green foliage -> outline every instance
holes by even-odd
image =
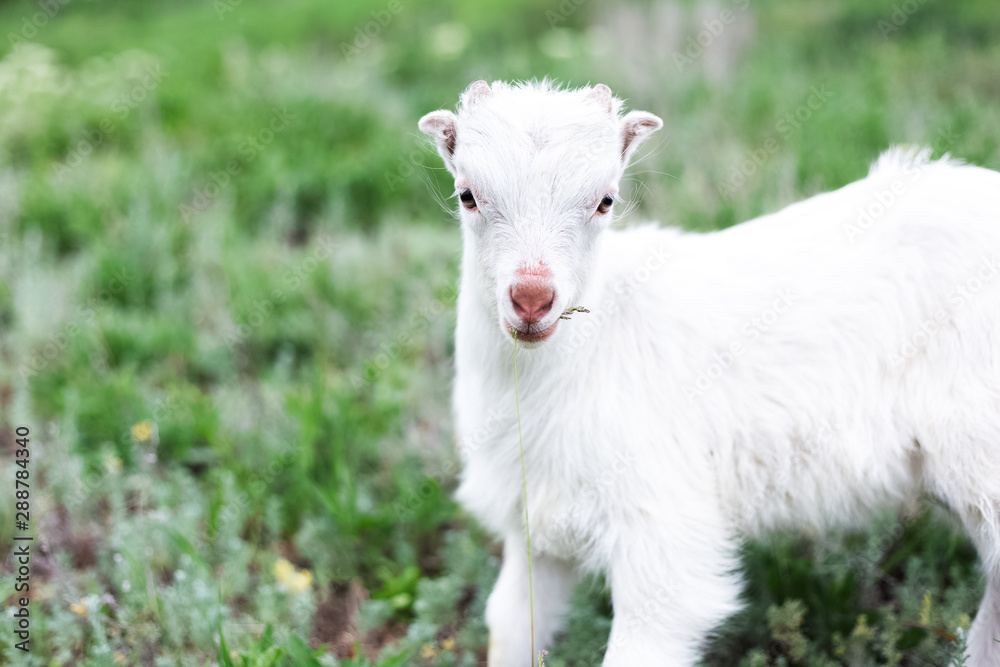
[[[801,662],[807,654],[808,644],[806,637],[802,633],[801,628],[806,610],[805,604],[798,600],[790,600],[780,606],[771,606],[767,613],[767,620],[773,640],[781,645],[792,662]]]
[[[645,187],[636,213],[700,231],[722,228],[863,175],[869,162],[890,143],[923,144],[993,168],[1000,167],[999,15],[991,3],[926,0],[908,14],[892,1],[755,0],[720,40],[747,29],[749,37],[677,63],[708,5],[679,2],[676,44],[647,3],[579,6],[545,0],[408,1],[367,41],[359,37],[386,2],[294,0],[284,3],[74,0],[15,48],[8,37],[0,47],[0,433],[27,423],[40,444],[33,462],[33,498],[49,553],[33,584],[33,653],[22,664],[299,665],[475,665],[485,652],[484,606],[499,565],[493,544],[451,500],[459,467],[447,412],[460,244],[454,220],[438,205],[454,186],[415,124],[427,110],[452,106],[470,80],[551,77],[575,85],[602,79],[635,106],[660,113],[668,126],[633,173]],[[949,516],[934,507],[910,517],[887,515],[864,530],[817,538],[781,535],[745,547],[746,610],[724,624],[706,654],[706,665],[948,664],[959,655],[982,588],[975,553]],[[565,633],[544,658],[549,667],[600,664],[612,612],[602,581],[589,581],[576,593]],[[4,3],[0,19],[17,36],[34,5]],[[9,549],[13,512],[8,499],[0,503],[0,547]],[[0,623],[0,661],[12,658],[13,634]]]

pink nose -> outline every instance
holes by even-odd
[[[511,288],[510,295],[515,314],[526,324],[534,323],[540,320],[551,310],[555,296],[555,291],[548,285],[540,281],[535,280],[516,284]]]

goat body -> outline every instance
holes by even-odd
[[[620,113],[621,104],[605,86],[558,91],[546,84],[475,83],[465,92],[458,115],[439,110],[421,120],[421,129],[433,136],[460,192],[464,250],[458,313],[454,410],[464,468],[457,497],[485,525],[504,539],[504,562],[487,610],[490,667],[526,667],[532,663],[522,478],[513,381],[513,332],[517,333],[520,404],[533,550],[536,647],[542,648],[558,630],[580,572],[605,572],[612,591],[614,619],[604,665],[694,665],[711,630],[737,607],[741,589],[736,552],[741,539],[781,528],[860,525],[885,505],[911,503],[925,491],[943,500],[958,515],[981,554],[988,589],[969,636],[970,665],[985,667],[1000,664],[1000,532],[1000,174],[914,151],[890,149],[863,180],[724,231],[696,235],[649,226],[614,232],[606,207],[635,148],[661,121],[646,112]],[[590,309],[562,322],[558,316],[571,305]]]

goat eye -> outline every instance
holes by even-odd
[[[466,209],[471,211],[476,209],[477,205],[476,201],[474,197],[469,189],[463,189],[460,194],[460,199],[463,205]]]
[[[597,213],[602,214],[607,214],[614,202],[613,196],[607,195],[601,201],[597,208]]]

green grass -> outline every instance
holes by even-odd
[[[15,425],[31,426],[32,528],[46,546],[34,554],[31,656],[14,652],[10,621],[0,622],[0,654],[18,664],[293,665],[474,665],[485,656],[484,605],[498,568],[498,548],[451,499],[459,468],[448,409],[459,243],[455,222],[438,204],[450,180],[415,124],[424,112],[454,104],[473,79],[552,77],[574,85],[600,81],[667,122],[625,184],[640,204],[635,215],[695,230],[716,230],[855,179],[891,143],[928,144],[978,164],[1000,169],[1000,17],[992,3],[927,0],[883,37],[898,2],[752,1],[705,51],[679,70],[672,55],[701,30],[696,5],[656,14],[649,4],[571,6],[545,0],[403,1],[389,22],[348,62],[344,48],[386,3],[292,1],[280,4],[195,2],[72,0],[15,50],[9,40],[39,8],[31,2],[0,3],[0,448],[6,455]],[[982,580],[974,552],[948,514],[932,506],[903,520],[890,513],[866,529],[819,538],[782,535],[744,547],[748,609],[728,622],[707,652],[706,665],[946,665],[977,605]],[[566,634],[545,659],[549,667],[599,664],[612,615],[602,581],[579,589]],[[12,549],[14,498],[1,494],[0,554]],[[278,579],[274,566],[282,558],[312,575],[305,590]],[[815,88],[824,90],[824,101],[792,125]],[[11,560],[2,560],[0,591],[12,591]],[[672,48],[671,30],[652,16],[676,16],[679,37]],[[11,458],[1,456],[0,478],[12,480]]]

